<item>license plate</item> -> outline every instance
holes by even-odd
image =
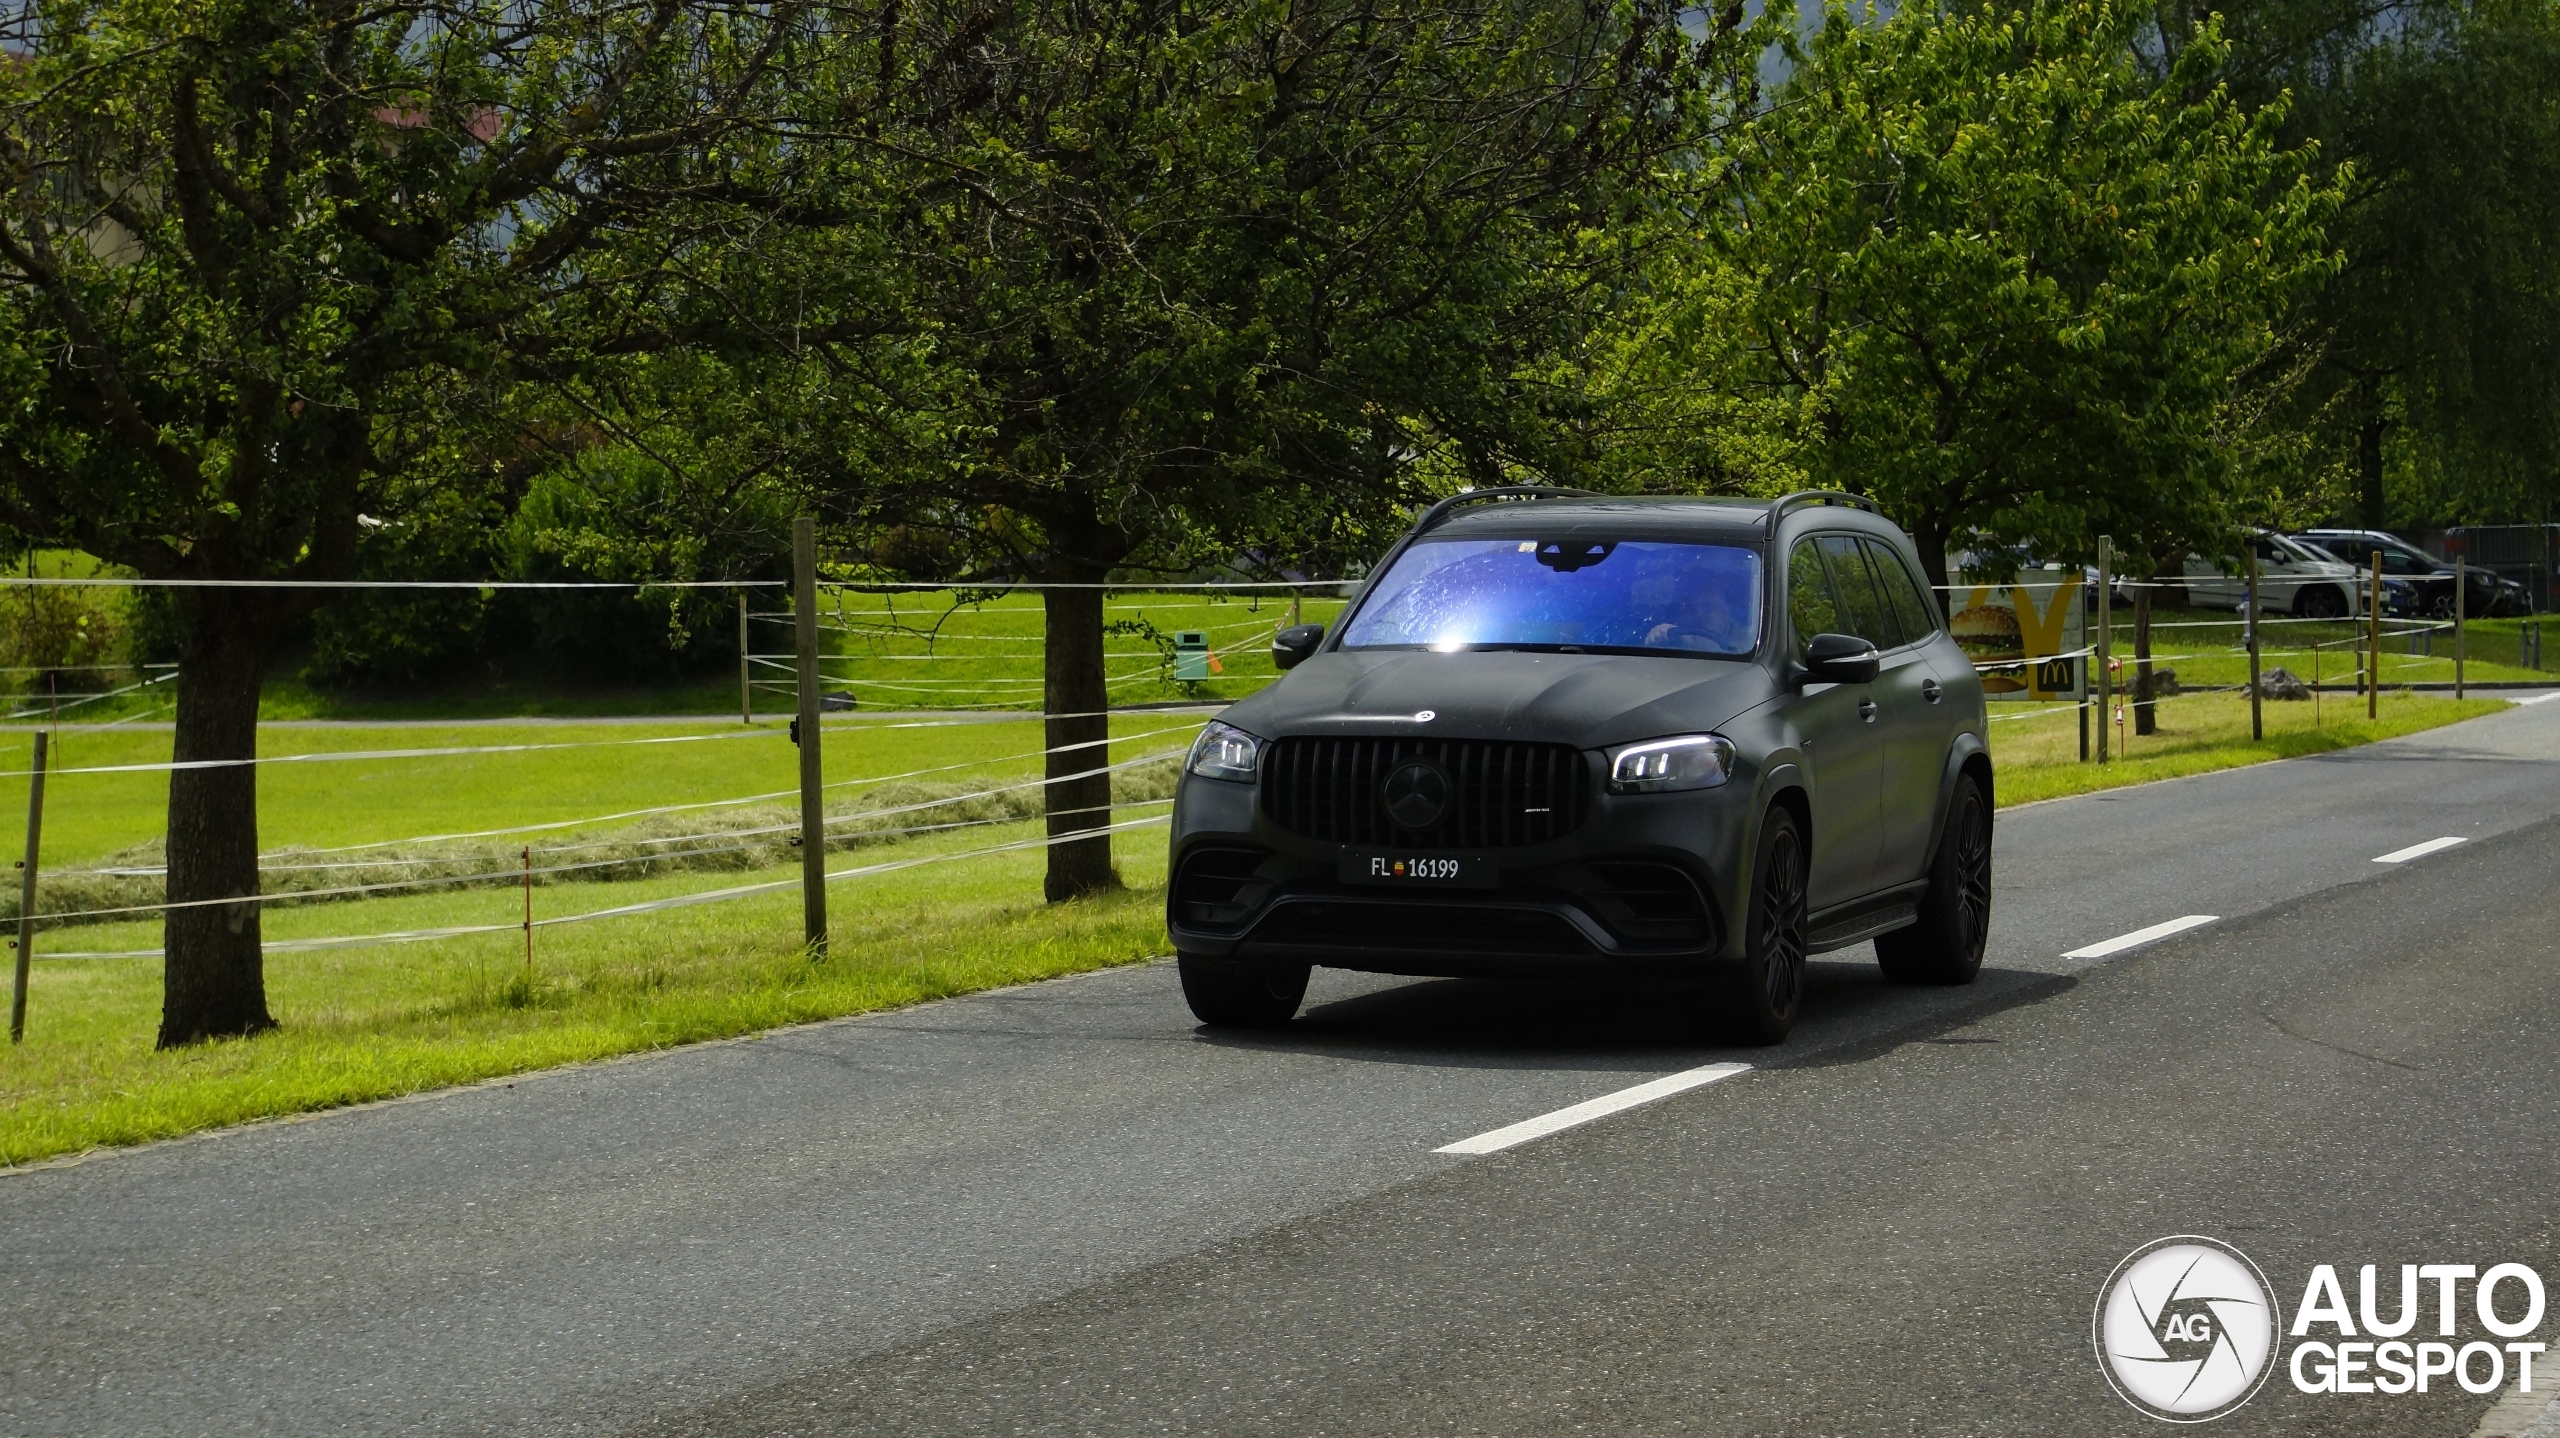
[[[1441,888],[1494,888],[1498,882],[1498,868],[1489,856],[1427,852],[1347,850],[1340,860],[1340,881],[1352,884]]]

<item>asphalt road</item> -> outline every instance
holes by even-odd
[[[2090,1305],[2118,1257],[2155,1236],[2203,1231],[2245,1247],[2292,1308],[2310,1263],[2552,1261],[2560,1033],[2551,962],[2560,885],[2560,701],[2364,750],[2004,812],[1991,962],[1969,990],[1893,990],[1864,963],[1820,963],[1807,1024],[1779,1051],[1702,1050],[1640,997],[1324,974],[1290,1031],[1244,1043],[1195,1029],[1165,965],[1144,967],[0,1176],[0,1427],[19,1432],[1365,1433],[2154,1431],[2109,1391],[2087,1349]],[[2449,1390],[2385,1401],[2301,1397],[2280,1378],[2225,1431],[2467,1434],[2492,1400]],[[1438,1155],[1440,1145],[1648,1079],[1730,1057],[1758,1070],[1485,1158]],[[2060,955],[2184,914],[2221,921],[2103,961]],[[2440,836],[2467,843],[2399,866],[2374,857]]]

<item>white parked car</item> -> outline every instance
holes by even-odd
[[[2363,577],[2356,568],[2319,549],[2270,532],[2253,531],[2247,542],[2258,558],[2261,611],[2307,618],[2347,618],[2363,614]],[[2200,607],[2239,609],[2245,606],[2247,593],[2246,575],[2228,575],[2202,557],[2189,555],[2183,571],[2191,604]]]

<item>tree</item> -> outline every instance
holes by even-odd
[[[825,500],[875,575],[1045,582],[1050,833],[1049,897],[1057,900],[1113,884],[1107,837],[1075,838],[1106,821],[1109,785],[1091,771],[1107,733],[1102,583],[1250,553],[1295,560],[1391,524],[1432,468],[1477,482],[1542,469],[1554,452],[1549,393],[1532,372],[1561,344],[1592,275],[1577,244],[1731,91],[1748,84],[1757,47],[1736,3],[1689,32],[1665,1],[1380,10],[1354,0],[1111,0],[998,10],[943,0],[901,7],[843,93],[887,97],[848,125],[837,202],[872,219],[939,378],[872,404],[871,413],[935,410],[934,449],[837,475]]]
[[[1932,576],[1958,536],[2004,542],[2114,532],[2146,550],[2220,533],[2231,407],[2242,376],[2269,353],[2285,306],[2329,269],[2320,226],[2335,198],[2303,175],[2305,157],[2276,143],[2279,108],[2243,109],[2214,80],[2226,49],[2209,23],[2189,35],[2165,84],[2144,71],[2136,46],[2143,17],[2106,0],[2030,0],[2030,4],[1961,10],[1907,6],[1880,22],[1835,4],[1799,68],[1741,151],[1740,204],[1705,217],[1706,263],[1732,264],[1745,277],[1723,322],[1732,385],[1791,401],[1809,475],[1877,498],[1911,531]]]
[[[2560,7],[2549,0],[2219,0],[2207,7],[2181,2],[2161,7],[2157,28],[2174,42],[2204,8],[2228,15],[2230,85],[2244,104],[2287,96],[2286,139],[2317,142],[2316,182],[2339,182],[2344,202],[2328,228],[2344,260],[2336,278],[2301,297],[2297,316],[2313,366],[2288,419],[2318,434],[2327,460],[2291,477],[2294,502],[2311,519],[2353,512],[2365,525],[2547,515],[2560,490],[2560,178]],[[2412,491],[2397,508],[2385,493],[2386,470],[2402,474]],[[2343,471],[2344,485],[2324,493],[2322,471]]]
[[[18,12],[17,62],[0,73],[0,158],[11,191],[0,221],[0,519],[34,541],[74,545],[181,588],[177,761],[170,785],[163,1047],[268,1028],[261,957],[254,754],[260,681],[277,631],[317,603],[315,593],[261,582],[342,579],[355,571],[369,518],[400,518],[433,475],[468,471],[470,426],[527,373],[572,367],[583,335],[614,331],[597,257],[653,214],[724,186],[716,142],[757,120],[774,84],[777,55],[804,25],[796,8],[682,0],[357,5],[346,0],[62,0]]]

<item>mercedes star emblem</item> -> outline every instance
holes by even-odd
[[[1425,829],[1435,824],[1444,816],[1451,794],[1451,780],[1439,766],[1425,759],[1413,759],[1400,764],[1388,773],[1381,787],[1381,799],[1389,817],[1400,827],[1411,830]]]

